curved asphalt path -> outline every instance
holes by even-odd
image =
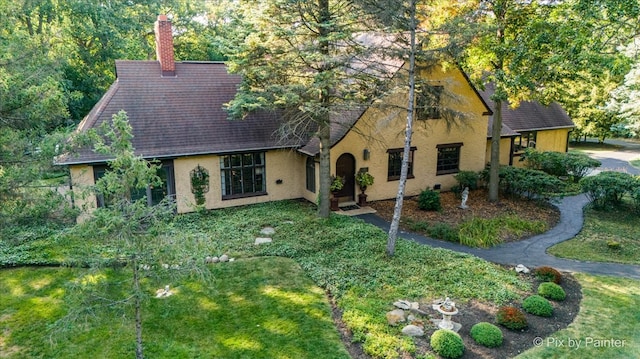
[[[502,244],[488,249],[472,248],[458,244],[434,239],[413,233],[401,231],[399,237],[417,242],[421,244],[461,252],[468,253],[492,262],[508,265],[522,264],[530,268],[541,266],[551,266],[562,271],[581,272],[598,275],[610,275],[636,279],[640,279],[640,266],[611,263],[580,261],[555,257],[550,255],[546,252],[547,248],[576,236],[582,228],[584,220],[583,213],[583,207],[589,202],[585,194],[566,197],[555,203],[561,213],[559,223],[548,232],[520,241]],[[624,154],[622,159],[617,154],[621,151],[606,151],[614,154],[607,154],[602,151],[598,151],[599,156],[593,156],[603,162],[602,170],[621,170],[635,174],[640,174],[639,170],[630,166],[627,161],[634,158],[638,158],[640,154],[634,151]],[[388,232],[391,224],[375,214],[365,214],[357,216],[366,222],[375,225]]]

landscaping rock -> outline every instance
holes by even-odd
[[[272,241],[272,239],[271,238],[263,237],[258,237],[257,239],[256,237],[254,244],[257,245],[268,243],[271,243]]]
[[[402,333],[405,335],[413,337],[422,336],[424,335],[424,330],[421,328],[415,325],[407,325],[402,329]]]
[[[229,259],[228,255],[224,254],[220,257],[220,262],[228,262],[229,260]]]
[[[522,273],[526,274],[530,273],[530,269],[521,264],[519,264],[515,267],[515,271],[518,273]]]
[[[275,229],[272,227],[264,227],[260,232],[260,234],[265,235],[273,235],[275,233]]]
[[[215,257],[212,257],[211,262],[213,263],[217,263],[221,260],[216,256],[213,256]]]
[[[405,310],[409,310],[411,307],[411,302],[404,300],[400,300],[395,302],[394,301],[393,305],[398,308]]]
[[[386,317],[389,325],[395,326],[396,325],[400,322],[404,322],[406,321],[404,313],[405,312],[401,309],[396,309],[386,313]]]

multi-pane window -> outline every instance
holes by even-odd
[[[308,157],[306,161],[306,189],[311,192],[315,193],[316,187],[315,165],[315,161],[313,157]]]
[[[460,150],[463,143],[455,143],[453,144],[449,144],[437,145],[438,156],[437,159],[437,169],[436,174],[439,175],[454,173],[459,172],[460,156]]]
[[[443,86],[424,86],[422,92],[416,95],[416,116],[418,120],[435,119],[441,119],[441,99],[444,88]]]
[[[149,185],[143,188],[133,189],[130,195],[131,201],[136,201],[146,197],[147,205],[156,205],[166,198],[175,199],[175,190],[173,165],[171,161],[164,161],[155,174],[160,178],[160,183],[155,185]],[[109,194],[97,193],[97,207],[107,207],[115,203],[115,199],[110,197]],[[105,165],[93,166],[94,174],[94,179],[96,183],[101,177],[102,178],[109,169],[109,167]]]
[[[516,137],[514,143],[516,152],[524,151],[527,148],[536,148],[536,142],[537,134],[536,130],[531,132],[520,132],[520,136]]]
[[[396,180],[400,179],[402,163],[404,149],[400,148],[398,149],[391,149],[387,150],[389,155],[388,160],[388,181]],[[413,166],[414,152],[417,148],[412,146],[409,155],[407,178],[413,178]]]
[[[220,157],[221,180],[222,190],[222,199],[228,199],[256,195],[266,194],[265,160],[265,156],[264,152],[255,153],[233,154]]]

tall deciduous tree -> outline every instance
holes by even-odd
[[[307,138],[310,134],[319,138],[320,150],[320,178],[318,216],[325,218],[329,216],[330,160],[330,132],[332,123],[340,112],[368,103],[377,90],[378,76],[383,76],[384,70],[380,67],[370,71],[369,48],[357,39],[367,28],[368,18],[352,1],[336,0],[303,1],[299,0],[273,0],[256,3],[247,3],[241,16],[246,25],[245,37],[234,49],[229,62],[229,71],[242,74],[242,82],[238,94],[227,106],[231,117],[239,118],[256,109],[282,109],[284,116],[283,137]]]
[[[480,85],[493,82],[496,90],[492,96],[494,107],[490,165],[489,201],[497,201],[499,196],[498,181],[500,142],[502,123],[502,102],[509,101],[513,107],[523,100],[550,99],[549,94],[558,89],[563,82],[571,78],[575,78],[579,63],[571,61],[579,58],[583,51],[584,37],[572,38],[577,32],[569,27],[568,19],[576,14],[570,12],[567,4],[563,2],[503,0],[468,0],[446,5],[446,10],[453,16],[444,20],[443,31],[448,35],[450,51]],[[571,25],[577,24],[572,20]]]

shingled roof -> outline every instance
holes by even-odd
[[[508,101],[504,101],[501,106],[502,110],[502,118],[503,126],[501,136],[512,136],[524,131],[533,131],[566,128],[573,128],[575,125],[564,109],[557,102],[546,106],[536,101],[522,101],[517,108],[511,108]],[[483,99],[492,109],[495,108],[495,104],[490,98],[495,90],[494,83],[486,84],[485,90],[479,92]],[[492,130],[493,116],[491,116],[488,131],[488,137],[492,137]]]
[[[241,77],[228,74],[225,64],[213,62],[176,62],[175,76],[162,76],[159,61],[116,61],[117,79],[79,126],[78,131],[99,127],[105,121],[109,121],[113,115],[121,110],[126,111],[133,130],[133,145],[138,155],[147,158],[171,158],[180,156],[297,147],[296,143],[281,143],[274,134],[280,123],[279,113],[265,111],[253,113],[243,120],[230,121],[223,105],[234,97]],[[70,164],[104,162],[105,158],[85,148],[75,155],[67,155],[59,160],[59,164]]]

